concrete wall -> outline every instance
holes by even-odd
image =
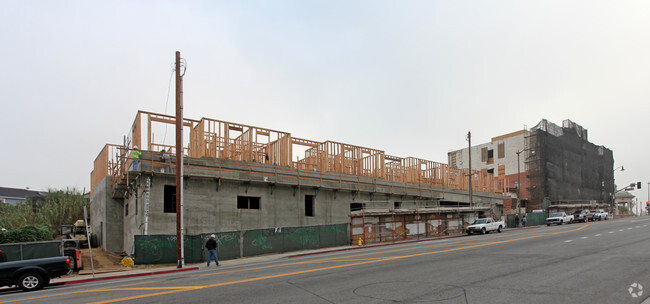
[[[444,189],[438,186],[407,183],[393,183],[377,178],[361,178],[357,176],[334,173],[305,172],[283,167],[217,159],[202,159],[187,159],[184,182],[184,201],[183,218],[186,235],[194,235],[233,231],[245,231],[258,229],[350,223],[350,209],[352,203],[376,202],[373,207],[394,208],[396,202],[400,202],[401,208],[414,208],[439,207],[442,200],[447,201],[468,202],[467,191]],[[134,252],[134,235],[147,235],[172,235],[176,233],[176,213],[164,212],[164,193],[165,185],[175,186],[175,175],[160,172],[159,168],[149,168],[145,160],[141,165],[142,172],[132,172],[128,190],[125,196],[120,220],[115,220],[113,224],[121,226],[114,231],[123,233],[122,250],[130,254]],[[474,203],[494,206],[503,202],[503,197],[494,194],[475,192]],[[240,209],[237,205],[238,196],[260,197],[260,209]],[[105,189],[109,184],[102,184],[94,191],[93,200],[111,200]],[[305,216],[305,195],[313,196],[313,216]],[[148,217],[145,217],[146,193],[146,180],[150,178],[150,185]],[[115,204],[97,203],[96,208],[116,211]],[[101,218],[101,211],[96,211],[96,217]]]
[[[94,189],[90,202],[89,216],[93,234],[96,234],[100,247],[109,252],[123,252],[123,204],[121,199],[113,199],[110,194],[111,181],[111,177],[105,177]]]

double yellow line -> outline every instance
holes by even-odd
[[[350,267],[394,260],[404,259],[435,254],[451,252],[468,249],[512,242],[530,239],[582,230],[591,224],[587,224],[575,229],[565,230],[557,232],[550,232],[532,235],[526,235],[522,233],[522,237],[512,239],[493,241],[477,240],[465,241],[450,243],[415,247],[380,252],[382,253],[403,251],[417,249],[442,247],[446,247],[458,245],[465,245],[458,247],[450,248],[427,252],[405,255],[389,257],[382,257],[362,259],[360,261],[352,263],[284,273],[247,279],[213,284],[201,286],[156,287],[123,287],[100,289],[59,294],[54,296],[58,296],[82,293],[120,291],[166,290],[160,292],[149,294],[125,297],[95,302],[91,304],[101,304],[118,302],[158,296],[181,292],[252,282],[296,275]],[[352,257],[357,257],[377,254],[379,253],[365,253],[357,255],[350,256],[340,260],[334,259],[326,259],[308,262],[285,263],[285,264],[260,267],[230,272],[221,272],[217,274],[222,274],[260,269],[302,264],[330,262],[355,261]],[[19,300],[0,302],[5,303],[34,300],[53,296],[42,296]],[[514,235],[508,235],[491,238],[490,240],[498,239],[512,236]],[[481,242],[477,244],[471,244],[477,241]]]

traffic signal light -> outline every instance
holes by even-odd
[[[637,182],[637,189],[641,189],[641,182]]]

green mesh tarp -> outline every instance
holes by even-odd
[[[350,234],[348,230],[348,224],[338,224],[340,225],[335,225],[319,226],[320,234],[320,246],[321,248],[341,246],[350,244],[349,238]]]
[[[276,229],[263,229],[244,231],[243,248],[243,256],[253,256],[271,253],[283,252],[284,248],[283,228]]]
[[[526,216],[527,221],[526,226],[531,226],[544,225],[547,217],[548,216],[544,213],[527,213]],[[508,228],[512,228],[517,227],[516,222],[516,215],[512,214],[514,215],[508,215],[506,224]],[[521,225],[523,216],[524,215],[523,213],[519,219],[520,226]]]
[[[49,257],[62,256],[62,245],[61,241],[49,241],[47,242],[32,242],[9,244],[4,244],[0,245],[0,248],[7,256],[8,261],[15,261]]]
[[[134,242],[134,249],[135,258],[134,260],[136,264],[173,264],[177,262],[176,244],[177,240],[176,235],[136,235]]]
[[[218,260],[226,260],[257,255],[328,247],[341,246],[349,244],[349,235],[348,224],[262,229],[255,230],[215,233],[218,244]],[[135,263],[140,264],[173,264],[177,263],[176,240],[176,235],[151,235],[147,236],[135,236]],[[194,263],[205,262],[208,256],[205,245],[211,234],[203,234],[191,236],[184,236],[185,263]]]

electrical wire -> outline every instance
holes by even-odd
[[[172,69],[169,80],[168,85],[167,97],[165,107],[165,115],[167,115],[168,104],[170,92],[171,84],[172,79],[175,71]],[[168,124],[165,124],[165,131],[163,139],[163,146],[165,143],[166,137]]]

